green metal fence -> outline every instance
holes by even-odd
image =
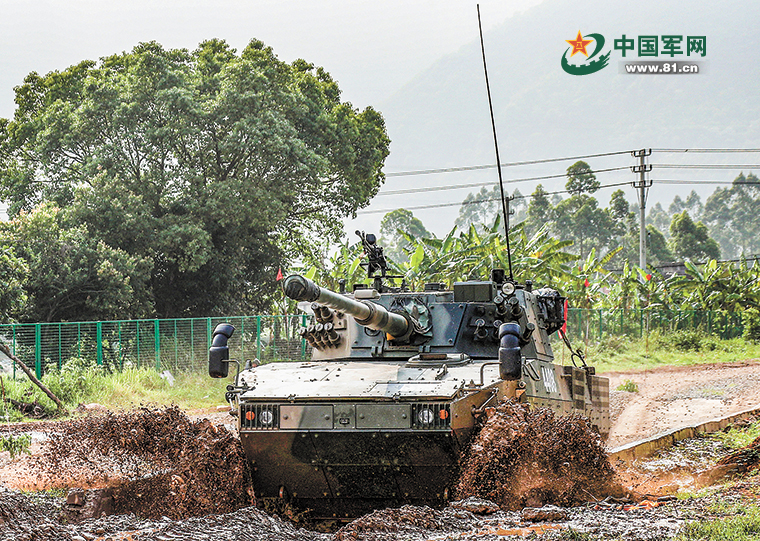
[[[242,360],[257,358],[261,360],[302,359],[308,355],[305,341],[297,334],[297,330],[306,323],[306,315],[279,316],[264,315],[214,318],[46,323],[0,325],[0,338],[10,347],[12,352],[29,366],[33,366],[38,377],[51,368],[59,368],[71,358],[83,358],[112,369],[122,369],[126,367],[153,367],[157,370],[205,370],[212,331],[218,323],[227,322],[235,325],[236,331],[229,343],[231,358]]]
[[[205,370],[212,331],[219,322],[230,322],[237,329],[229,343],[231,358],[242,360],[257,358],[261,360],[306,359],[310,354],[310,349],[296,331],[307,322],[307,315],[262,315],[215,318],[49,323],[0,325],[0,339],[10,347],[13,353],[28,365],[34,367],[38,377],[51,368],[60,367],[71,358],[83,358],[117,371],[126,367],[154,367],[157,371]],[[572,339],[597,340],[609,335],[640,337],[655,330],[670,331],[681,329],[696,329],[728,339],[741,336],[743,330],[740,313],[696,311],[602,309],[598,310],[569,309],[568,332]]]
[[[614,335],[624,335],[634,337],[643,337],[652,331],[669,332],[688,329],[694,329],[726,339],[741,337],[743,330],[741,313],[734,312],[630,309],[597,309],[587,310],[570,308],[568,316],[568,332],[571,337],[578,337],[584,340],[598,340],[605,336]]]

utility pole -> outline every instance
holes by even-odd
[[[631,152],[632,156],[640,158],[639,165],[630,167],[633,173],[639,173],[640,177],[638,182],[634,181],[631,186],[638,189],[639,208],[640,210],[640,268],[646,272],[647,264],[646,248],[647,246],[647,238],[645,218],[647,191],[652,184],[651,179],[647,181],[646,177],[646,173],[652,170],[652,164],[646,164],[646,157],[651,155],[651,149],[643,149]]]

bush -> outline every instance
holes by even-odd
[[[72,405],[89,402],[91,397],[99,390],[103,382],[104,370],[93,362],[78,358],[71,358],[58,370],[52,370],[45,375],[43,382],[62,402]]]
[[[633,393],[639,392],[638,385],[633,380],[627,379],[615,389],[618,391],[623,391]]]
[[[28,434],[17,436],[9,435],[0,437],[0,451],[6,451],[10,452],[11,459],[15,459],[17,455],[22,453],[31,454],[30,448],[31,442],[31,436]]]
[[[665,334],[661,334],[656,337],[656,342],[658,346],[667,349],[673,349],[681,351],[701,351],[705,346],[702,341],[710,341],[703,331],[696,329],[681,329]],[[706,348],[712,350],[716,348],[713,340],[712,347]]]
[[[747,308],[742,314],[742,321],[744,329],[742,335],[745,340],[755,342],[760,341],[760,311],[755,308]]]

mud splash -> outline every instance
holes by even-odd
[[[36,465],[39,470],[42,484],[47,488],[62,487],[98,488],[109,487],[113,489],[113,512],[117,514],[131,513],[146,518],[168,517],[174,519],[233,511],[255,503],[249,468],[238,438],[225,428],[214,425],[207,420],[193,422],[175,406],[161,409],[142,408],[125,413],[107,413],[64,422],[50,436]]]
[[[525,404],[506,402],[486,410],[487,420],[462,457],[460,479],[456,489],[457,498],[473,496],[493,501],[506,511],[551,504],[566,506],[602,499],[609,495],[619,495],[624,491],[615,480],[615,473],[609,462],[600,436],[592,430],[586,419],[580,415],[557,416],[548,408],[532,408]]]

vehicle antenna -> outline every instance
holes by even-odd
[[[505,197],[500,160],[493,108],[487,69],[479,4],[477,4],[478,21],[483,62],[488,99],[492,126],[496,157],[503,214],[504,214],[504,221],[510,281],[514,282],[509,235],[509,216],[507,208],[507,201]]]

